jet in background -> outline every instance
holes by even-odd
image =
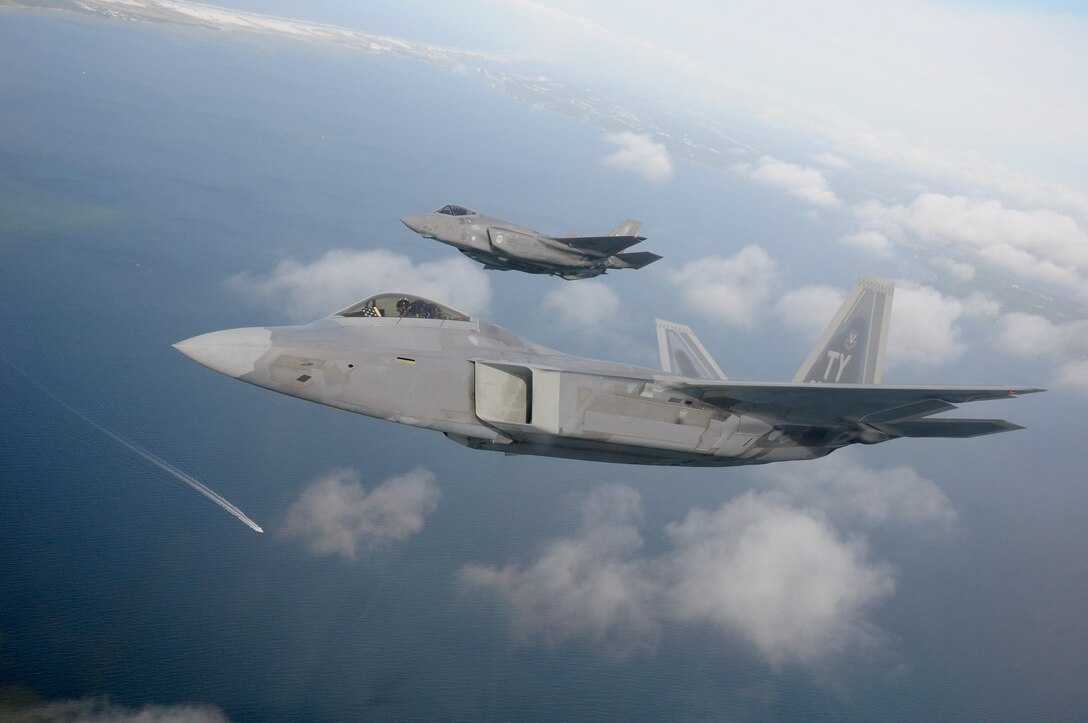
[[[431,213],[401,217],[401,221],[413,231],[428,239],[433,239],[452,246],[487,269],[520,271],[528,273],[557,275],[567,280],[591,278],[613,269],[639,269],[662,257],[649,252],[620,253],[625,249],[643,241],[644,237],[636,236],[641,222],[626,219],[608,235],[599,237],[551,237],[530,229],[456,205],[447,205]]]
[[[587,460],[657,465],[732,466],[818,458],[854,443],[872,444],[904,437],[965,438],[1022,428],[1005,420],[932,417],[965,402],[1011,398],[1042,390],[1030,387],[882,385],[881,380],[893,289],[891,282],[863,275],[790,382],[730,382],[689,327],[657,321],[661,370],[582,358],[545,348],[443,304],[407,294],[379,294],[305,326],[243,328],[209,333],[174,344],[181,352],[216,371],[281,393],[389,421],[436,430],[469,448]]]

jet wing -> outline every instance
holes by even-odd
[[[573,249],[591,256],[607,257],[617,253],[644,240],[644,237],[632,236],[604,236],[602,237],[579,237],[559,238],[553,239]]]
[[[924,423],[918,418],[955,408],[955,404],[984,400],[1002,399],[1046,390],[1032,387],[1001,387],[983,386],[965,387],[943,386],[939,387],[850,384],[783,383],[692,381],[675,385],[678,389],[707,403],[735,413],[742,413],[792,424],[819,426],[831,426],[861,422],[892,426],[902,421],[903,436],[974,436],[964,433],[968,428],[957,429],[961,434],[941,434],[934,426],[917,426]],[[995,431],[1017,427],[1001,420],[969,420],[1009,425]],[[940,422],[959,424],[951,419]],[[926,425],[939,420],[925,420]]]

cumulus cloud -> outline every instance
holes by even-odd
[[[658,594],[657,583],[648,577],[643,561],[634,557],[643,544],[637,525],[641,518],[641,500],[637,492],[626,486],[610,485],[595,489],[582,506],[582,529],[574,536],[555,540],[546,545],[535,561],[527,565],[510,564],[500,568],[471,563],[462,569],[462,579],[469,585],[494,592],[508,603],[513,634],[523,639],[538,637],[553,645],[568,640],[588,641],[621,657],[650,650],[656,646],[660,628],[653,606]]]
[[[967,349],[957,322],[967,311],[964,303],[954,297],[944,295],[932,288],[907,282],[898,281],[895,291],[891,317],[886,360],[889,367],[900,366],[912,366],[924,368],[934,368],[958,361]]]
[[[667,273],[669,279],[676,287],[689,308],[706,319],[745,329],[751,329],[762,307],[779,281],[775,262],[760,246],[748,245],[732,257],[709,256],[699,259]]]
[[[957,361],[967,350],[958,321],[968,315],[993,316],[1001,306],[985,295],[975,294],[964,300],[942,294],[934,289],[911,282],[898,281],[894,294],[886,360],[889,367],[904,366],[934,368]],[[785,324],[815,339],[824,329],[846,296],[846,292],[827,286],[820,285],[801,287],[787,292],[774,304],[773,311]]]
[[[917,474],[913,469],[902,465],[876,470],[862,466],[846,455],[839,454],[809,463],[803,474],[788,467],[784,470],[772,466],[757,471],[758,475],[803,507],[821,510],[831,518],[845,525],[859,524],[867,528],[888,524],[902,527],[929,526],[936,528],[950,528],[959,517],[950,501],[937,485]]]
[[[347,559],[354,559],[360,550],[369,551],[403,540],[422,530],[426,519],[436,508],[440,494],[431,471],[420,469],[390,478],[368,492],[361,483],[359,472],[342,468],[310,483],[291,506],[279,535],[304,540],[315,555],[338,555]]]
[[[485,312],[490,303],[490,283],[486,272],[465,258],[448,258],[416,264],[408,257],[385,250],[358,250],[338,249],[326,253],[311,263],[283,260],[267,275],[245,272],[229,277],[225,283],[253,303],[281,310],[295,320],[304,321],[328,315],[374,293],[385,292],[404,292],[425,296],[474,314]]]
[[[883,637],[869,613],[895,590],[895,574],[888,564],[871,559],[865,533],[884,524],[906,529],[947,528],[957,517],[949,501],[935,485],[904,466],[872,471],[846,459],[800,470],[794,466],[763,475],[774,489],[744,494],[714,509],[696,508],[664,530],[671,547],[657,556],[643,553],[640,497],[631,487],[612,485],[596,489],[583,505],[582,526],[576,534],[548,542],[531,562],[498,567],[472,563],[461,570],[464,582],[497,595],[508,607],[512,632],[521,639],[540,639],[549,644],[578,640],[620,655],[653,652],[668,623],[708,629],[730,640],[744,641],[764,660],[775,666],[816,664],[837,653],[875,646]]]
[[[886,256],[890,255],[892,248],[892,243],[887,237],[880,233],[875,231],[863,231],[856,233],[844,236],[840,238],[840,242],[851,247],[881,256]]]
[[[674,174],[674,164],[666,146],[657,142],[648,134],[639,134],[627,131],[607,135],[606,139],[609,143],[620,146],[619,150],[605,157],[604,162],[607,166],[636,173],[651,182],[658,183],[670,180]]]
[[[817,163],[831,169],[840,170],[844,170],[852,167],[850,163],[840,157],[828,152],[812,155],[812,159]]]
[[[831,189],[823,173],[817,169],[790,163],[765,155],[758,160],[755,165],[739,164],[732,167],[736,171],[740,172],[751,180],[766,186],[774,188],[813,205],[823,208],[838,208],[843,204]]]
[[[1045,359],[1056,366],[1054,384],[1068,388],[1079,393],[1088,395],[1088,321],[1082,320],[1063,323],[1054,323],[1040,316],[1018,312],[1007,314],[1002,320],[998,342],[1003,350],[1021,357]]]
[[[976,201],[960,196],[926,193],[918,196],[908,205],[885,205],[878,201],[871,201],[854,206],[854,214],[871,230],[902,238],[910,238],[935,246],[946,246],[1002,268],[1023,278],[1059,285],[1075,291],[1088,299],[1088,281],[1081,274],[1082,269],[1088,268],[1088,236],[1074,218],[1046,209],[1022,210],[1008,208],[998,201]]]
[[[939,256],[931,259],[930,263],[939,270],[944,271],[959,280],[964,281],[972,281],[976,273],[976,267],[971,264],[959,261],[943,256]]]
[[[576,284],[568,284],[549,293],[544,297],[542,307],[549,312],[561,327],[579,332],[590,333],[596,332],[617,318],[620,307],[620,298],[609,286],[599,282],[589,281],[580,281]]]
[[[665,531],[677,549],[669,563],[676,578],[667,596],[678,620],[705,624],[731,635],[741,635],[773,665],[812,663],[841,649],[870,644],[876,639],[876,628],[867,618],[868,609],[891,594],[895,583],[889,567],[869,561],[866,549],[859,541],[846,539],[821,518],[796,507],[777,495],[748,493],[713,511],[693,509],[681,523],[670,524]]]
[[[11,711],[0,711],[0,718],[5,720],[48,721],[79,723],[226,723],[229,719],[218,707],[200,704],[191,704],[168,706],[150,705],[139,708],[128,708],[111,703],[107,697],[44,703]]]
[[[845,297],[845,293],[838,289],[823,285],[801,287],[787,292],[778,299],[773,308],[776,315],[788,326],[809,335],[815,340],[817,336],[828,324]]]

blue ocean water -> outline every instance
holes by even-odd
[[[543,541],[578,528],[577,500],[599,482],[625,482],[644,495],[647,550],[665,548],[661,527],[696,506],[713,507],[757,484],[746,472],[640,469],[474,453],[435,435],[284,398],[214,374],[169,348],[177,340],[214,329],[282,322],[274,310],[251,307],[222,282],[239,271],[266,272],[284,258],[312,260],[331,248],[390,248],[420,261],[450,252],[419,240],[396,217],[454,201],[484,207],[544,230],[588,232],[636,213],[657,226],[648,244],[679,262],[752,242],[786,249],[802,231],[801,212],[763,214],[764,198],[736,179],[685,163],[666,192],[598,164],[609,148],[598,131],[507,99],[476,76],[446,72],[418,62],[261,38],[6,11],[0,15],[0,281],[5,359],[86,413],[113,425],[110,409],[133,431],[180,460],[269,531],[260,537],[203,499],[152,474],[12,370],[0,380],[0,685],[18,686],[48,700],[106,695],[126,706],[199,702],[218,705],[234,720],[455,719],[798,719],[1064,716],[1084,706],[1082,635],[1055,650],[1061,626],[1043,626],[1044,651],[1024,647],[1039,616],[1077,614],[1067,588],[1041,609],[1023,592],[1049,543],[1044,520],[1057,541],[1069,541],[1079,508],[1031,510],[1031,494],[996,503],[977,486],[949,492],[965,516],[962,545],[897,544],[899,591],[876,615],[891,638],[889,660],[840,661],[826,674],[765,664],[742,642],[668,626],[656,654],[619,660],[572,641],[552,646],[511,636],[503,606],[458,584],[457,571],[470,561],[499,565],[528,558]],[[357,468],[369,485],[422,465],[435,471],[443,498],[421,534],[355,563],[315,556],[275,532],[304,483],[338,468]],[[491,318],[540,342],[596,356],[603,351],[544,323],[538,299],[563,281],[496,274]],[[609,275],[628,303],[618,324],[644,331],[645,364],[653,361],[652,318],[682,314],[661,276]],[[787,377],[806,345],[789,339],[768,361],[766,330],[735,344],[727,333],[710,330],[701,336],[741,369],[769,378]],[[1018,482],[1031,474],[1030,462],[995,449],[994,467]],[[1001,548],[999,563],[987,556],[1008,534],[1004,526],[1043,538]],[[796,248],[798,262],[834,265],[818,248]],[[1025,555],[1011,584],[999,579],[1017,549]],[[1029,622],[1023,634],[1001,635],[1012,613]],[[1076,461],[1055,465],[1059,480],[1074,479]],[[1018,602],[976,605],[996,591]],[[995,486],[1016,496],[1015,484],[994,480]],[[876,463],[895,454],[870,449]]]

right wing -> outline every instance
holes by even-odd
[[[610,236],[599,237],[575,237],[555,238],[554,240],[562,243],[573,249],[580,251],[590,256],[607,257],[617,253],[642,241],[643,237],[629,235],[623,236]]]
[[[956,404],[974,401],[1004,399],[1046,390],[1032,387],[1005,387],[983,386],[962,387],[946,386],[939,387],[853,384],[775,383],[722,381],[679,383],[678,389],[709,404],[734,413],[754,416],[770,422],[825,427],[853,426],[860,423],[871,425],[896,436],[968,436],[1020,428],[1003,420],[921,419],[936,413],[954,409]]]

